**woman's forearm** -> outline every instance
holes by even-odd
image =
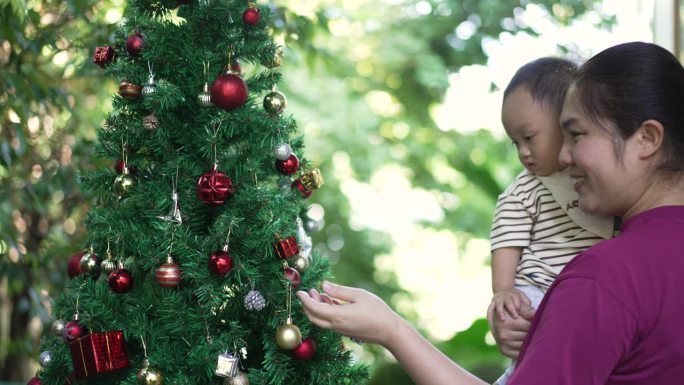
[[[459,366],[440,351],[422,336],[405,320],[397,316],[395,327],[391,327],[392,333],[383,346],[389,350],[417,385],[485,385],[486,383]]]

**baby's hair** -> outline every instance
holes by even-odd
[[[541,104],[551,106],[556,112],[560,113],[565,95],[577,71],[578,67],[575,63],[569,60],[555,57],[544,57],[530,62],[524,65],[517,70],[504,91],[504,100],[514,91],[520,87],[524,87],[530,94],[534,101]]]

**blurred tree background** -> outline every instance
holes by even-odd
[[[322,170],[326,185],[312,196],[312,212],[321,229],[313,234],[315,247],[334,261],[335,281],[370,289],[393,304],[411,320],[418,320],[420,310],[409,305],[414,298],[393,273],[378,268],[390,253],[397,236],[361,220],[364,205],[352,200],[387,182],[380,169],[401,176],[400,182],[431,198],[437,205],[427,210],[437,214],[416,215],[416,225],[425,230],[455,234],[462,252],[475,240],[487,239],[495,198],[521,168],[507,140],[493,136],[489,130],[464,131],[439,129],[433,111],[444,99],[451,75],[465,66],[487,63],[486,42],[521,33],[539,33],[519,19],[523,10],[533,4],[543,10],[551,22],[563,26],[588,13],[608,28],[614,20],[602,13],[596,0],[535,1],[467,0],[345,0],[276,0],[262,3],[274,8],[279,16],[272,31],[285,48],[281,91],[288,97],[289,109],[304,130],[307,155]],[[34,375],[41,332],[50,325],[50,293],[61,291],[67,278],[66,265],[70,255],[81,249],[82,221],[92,197],[82,195],[78,188],[78,172],[87,168],[112,166],[92,157],[95,129],[102,123],[118,85],[103,78],[100,68],[90,63],[95,46],[110,45],[114,27],[120,22],[125,0],[0,0],[0,269],[0,381],[24,381]],[[493,380],[506,363],[487,339],[487,322],[479,319],[469,328],[438,344],[444,352],[485,379]],[[360,358],[373,364],[373,384],[408,384],[412,383],[383,351],[371,346],[357,347]],[[430,255],[415,255],[416,268],[435,268]],[[395,210],[420,211],[409,197]],[[459,307],[459,293],[452,293],[453,302],[441,306]],[[577,51],[577,47],[558,47],[559,52]],[[498,117],[498,106],[491,106],[489,113]],[[484,265],[489,255],[479,256]]]

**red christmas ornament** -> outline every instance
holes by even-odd
[[[110,46],[106,46],[102,47],[96,47],[96,49],[93,58],[93,63],[103,68],[114,59],[115,55],[114,49]]]
[[[296,179],[291,185],[291,188],[299,190],[304,198],[308,198],[312,195],[313,191],[311,190],[307,190],[304,186],[300,179]]]
[[[238,58],[236,57],[232,57],[230,61],[230,71],[231,71],[237,74],[241,74],[242,72],[241,64]]]
[[[131,166],[127,165],[123,162],[124,161],[120,159],[118,160],[117,160],[114,166],[114,168],[117,174],[122,174],[124,167],[127,167],[130,174],[134,175],[137,174],[137,169],[135,166]]]
[[[179,265],[175,263],[172,257],[169,255],[167,258],[166,262],[157,268],[156,273],[156,280],[159,285],[165,288],[175,288],[180,284],[181,280],[181,271]]]
[[[247,86],[240,76],[234,73],[230,72],[218,76],[212,84],[210,88],[211,101],[217,106],[225,110],[230,111],[243,106],[247,100],[248,94]]]
[[[215,274],[224,276],[232,270],[233,266],[233,258],[229,255],[227,246],[220,251],[211,254],[209,259],[208,266],[210,271]]]
[[[66,323],[64,327],[63,336],[66,340],[70,342],[83,337],[88,334],[88,330],[85,326],[80,324],[78,320],[78,315],[75,315],[73,320]]]
[[[124,80],[120,82],[119,87],[119,94],[123,97],[130,100],[137,100],[141,95],[143,87],[129,82]]]
[[[222,205],[235,191],[231,179],[225,174],[219,171],[217,164],[214,164],[211,170],[199,177],[196,186],[196,191],[198,199],[204,203],[210,205]]]
[[[121,294],[128,292],[132,288],[133,284],[133,278],[132,273],[128,270],[121,267],[109,274],[108,282],[109,286],[115,293]]]
[[[312,358],[315,354],[316,348],[315,342],[311,336],[304,338],[300,345],[293,349],[289,351],[292,356],[297,359],[302,360],[308,360]]]
[[[248,25],[253,25],[251,26],[258,24],[260,20],[260,11],[259,9],[250,7],[251,8],[246,9],[243,14],[242,17],[244,22]]]
[[[72,279],[77,276],[83,274],[80,268],[80,264],[82,257],[86,254],[87,250],[84,250],[72,255],[69,260],[67,267],[67,272],[68,276]]]
[[[36,377],[32,377],[27,383],[27,385],[41,385],[41,381]]]
[[[284,270],[284,274],[286,279],[288,279],[291,283],[294,289],[298,288],[301,282],[301,276],[299,272],[295,269],[291,267],[285,267]]]
[[[134,33],[127,38],[125,46],[130,55],[134,57],[139,57],[140,54],[144,47],[144,37],[137,29]]]
[[[291,175],[295,173],[298,169],[299,165],[299,160],[295,154],[291,154],[287,159],[283,160],[276,160],[275,165],[276,169],[283,175]]]
[[[295,255],[299,254],[299,249],[297,241],[293,235],[284,239],[279,240],[274,244],[274,248],[277,255],[280,259],[286,259]]]

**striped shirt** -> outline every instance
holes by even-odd
[[[577,225],[568,214],[568,210],[578,210],[576,193],[569,202],[557,202],[547,187],[535,176],[524,170],[516,179],[498,198],[490,238],[492,251],[503,247],[521,247],[522,251],[515,278],[515,285],[534,285],[545,291],[567,263],[584,250],[604,239],[600,236]],[[567,175],[554,174],[543,179],[556,178],[568,178]]]

